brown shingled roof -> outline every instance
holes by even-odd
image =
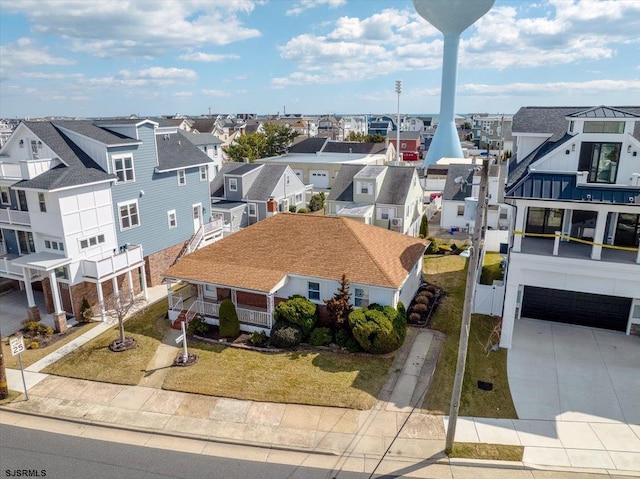
[[[288,274],[328,279],[339,281],[344,273],[351,282],[390,288],[400,287],[411,269],[424,253],[427,241],[341,217],[280,213],[186,256],[163,274],[168,277],[222,285],[251,290],[269,292]]]

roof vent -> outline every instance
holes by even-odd
[[[182,141],[178,140],[178,146],[181,146],[181,142]]]

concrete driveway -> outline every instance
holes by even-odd
[[[22,321],[27,318],[27,307],[28,305],[25,291],[14,290],[10,292],[0,295],[0,324],[3,336],[9,336],[22,328]],[[43,293],[38,291],[34,291],[34,299],[40,310],[42,323],[52,327],[54,326],[53,314],[46,314],[46,307]]]
[[[513,347],[508,353],[508,380],[519,419],[589,422],[620,422],[640,426],[640,336],[627,336],[622,333],[592,328],[536,320],[522,319],[515,322]]]

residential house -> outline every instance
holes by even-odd
[[[393,134],[389,136],[389,141],[398,152],[399,149],[401,161],[416,161],[420,158],[421,140],[421,133],[417,131],[400,131],[400,145],[397,144],[397,134]]]
[[[354,307],[364,307],[372,303],[397,307],[399,301],[408,306],[422,282],[422,258],[427,244],[426,240],[415,238],[341,217],[279,213],[269,218],[188,255],[165,272],[168,281],[184,281],[194,286],[195,294],[191,299],[170,291],[170,318],[175,319],[182,315],[188,319],[200,314],[213,324],[218,322],[219,301],[229,297],[236,306],[243,331],[263,330],[268,333],[272,325],[274,308],[277,303],[297,294],[307,298],[318,306],[321,315],[327,314],[323,300],[331,298],[338,290],[343,274],[349,281]]]
[[[317,135],[315,136],[337,140],[342,139],[341,130],[340,119],[334,115],[326,115],[328,116],[323,116],[318,119],[317,128]]]
[[[173,263],[194,234],[215,223],[205,222],[209,202],[209,179],[206,172],[212,160],[176,132],[158,134],[158,123],[143,119],[115,119],[96,121],[64,121],[22,122],[0,152],[0,276],[20,281],[26,292],[30,317],[37,318],[39,314],[33,299],[33,288],[43,289],[49,312],[62,322],[66,314],[78,315],[84,297],[93,305],[102,305],[106,296],[121,290],[145,291],[147,283],[155,285],[161,281],[160,273]]]
[[[579,107],[526,107],[519,110],[512,119],[516,147],[505,200],[515,208],[515,222],[509,255],[500,345],[508,348],[512,345],[514,325],[521,317],[604,328],[629,333],[632,325],[640,322],[640,107],[614,107],[600,106],[595,108]]]
[[[384,116],[372,119],[369,123],[368,127],[368,131],[370,135],[380,134],[386,138],[395,130],[395,121],[389,117]]]
[[[513,118],[509,115],[499,115],[477,114],[471,116],[471,130],[472,138],[475,143],[476,147],[481,149],[500,150],[504,152],[513,152],[512,122]]]
[[[216,176],[222,167],[223,160],[222,141],[218,138],[212,135],[204,133],[195,133],[179,129],[176,131],[188,141],[194,145],[211,159],[212,163],[208,167],[208,176],[211,181]]]
[[[327,199],[326,211],[327,215],[345,216],[367,224],[371,224],[412,236],[418,236],[420,223],[423,213],[423,193],[416,168],[401,166],[357,165],[342,165]]]
[[[255,163],[266,164],[280,164],[290,166],[303,183],[313,185],[314,190],[326,190],[332,188],[334,180],[342,164],[381,165],[393,160],[395,156],[393,146],[381,143],[340,142],[321,137],[303,139],[293,144],[285,154],[273,157],[260,159]]]
[[[368,135],[368,124],[366,116],[362,115],[363,116],[343,116],[340,120],[341,140],[347,140],[352,132],[355,134]]]
[[[457,228],[461,230],[472,231],[475,224],[475,213],[477,206],[481,173],[479,164],[467,163],[463,164],[448,164],[447,173],[444,188],[442,192],[442,203],[440,223],[440,227],[446,229]],[[487,193],[488,206],[486,223],[488,228],[507,230],[510,223],[510,207],[504,203],[504,192],[505,170],[496,164],[490,164]]]
[[[246,227],[270,216],[275,212],[287,212],[292,209],[298,210],[305,207],[312,194],[312,187],[304,185],[289,166],[276,164],[226,163],[218,175],[211,183],[212,196],[211,201],[212,212],[222,215],[231,232]]]

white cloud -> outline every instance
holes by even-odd
[[[51,55],[47,47],[38,46],[35,41],[27,38],[21,38],[15,42],[4,45],[0,45],[0,57],[2,68],[0,76],[10,76],[14,78],[23,76],[25,70],[31,67],[40,67],[46,65],[71,65],[76,62],[71,59]]]
[[[173,96],[178,97],[190,97],[194,94],[192,92],[188,91],[181,91],[173,93]]]
[[[78,85],[82,87],[97,88],[115,88],[124,87],[129,88],[142,87],[151,85],[156,86],[165,86],[197,80],[199,76],[192,70],[176,68],[151,67],[151,68],[135,71],[123,70],[119,71],[117,75],[92,78],[79,78]]]
[[[227,91],[221,90],[203,89],[202,92],[205,95],[209,96],[222,97],[227,97],[231,94]]]
[[[210,54],[202,52],[193,52],[185,54],[179,56],[178,59],[184,61],[207,62],[219,62],[228,59],[236,59],[240,58],[239,55],[233,54]]]
[[[314,8],[318,6],[326,5],[330,8],[337,8],[346,4],[346,0],[301,0],[295,4],[291,9],[287,10],[286,15],[291,16],[295,16],[299,15],[305,11]]]
[[[240,16],[251,12],[259,2],[246,0],[211,1],[197,0],[165,0],[161,2],[108,0],[89,2],[85,0],[22,0],[18,1],[4,1],[1,8],[8,13],[22,13],[28,17],[33,30],[41,34],[69,39],[74,50],[86,52],[99,57],[136,56],[151,57],[161,54],[169,48],[190,48],[201,45],[223,45],[260,36],[259,30],[244,26]]]

